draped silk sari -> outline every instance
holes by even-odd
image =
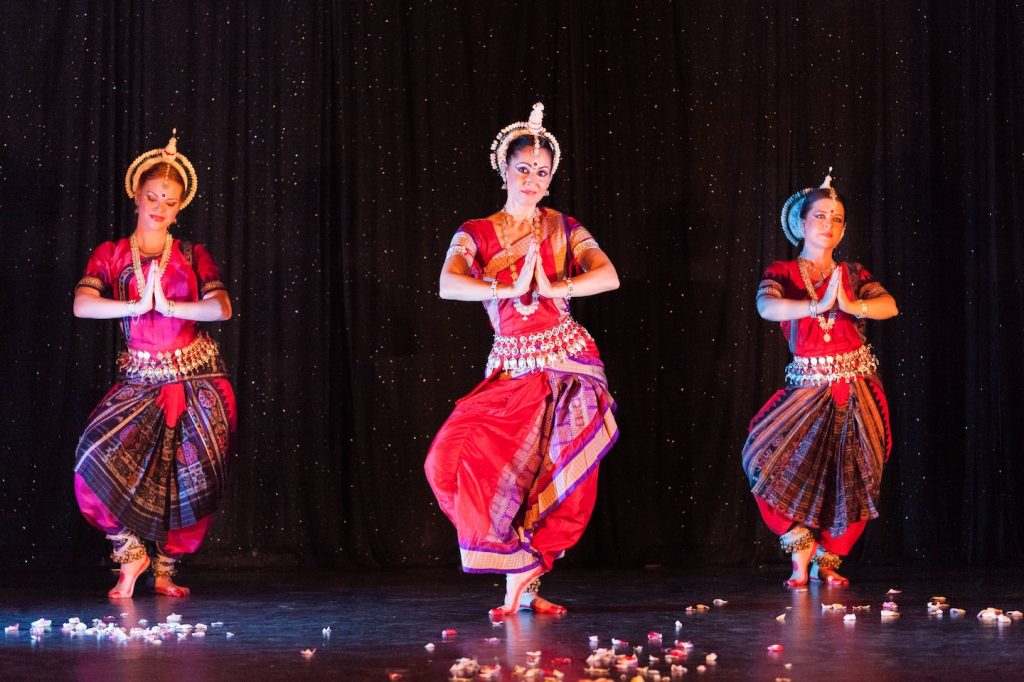
[[[615,407],[596,345],[584,330],[585,340],[575,351],[537,368],[493,369],[479,385],[459,401],[431,444],[424,470],[441,508],[457,529],[463,568],[467,572],[521,573],[542,565],[545,570],[581,537],[593,509],[599,464],[616,440],[619,432],[613,415]],[[450,252],[466,259],[475,278],[511,283],[510,262],[520,271],[533,235],[529,234],[504,248],[499,227],[486,219],[466,222],[454,236]],[[578,255],[598,245],[587,231],[573,219],[549,209],[541,209],[542,232],[540,258],[549,280],[558,281],[579,271]],[[496,336],[528,338],[570,323],[568,301],[542,298],[535,312],[524,316],[512,300],[484,301],[484,307]],[[528,294],[521,301],[529,305]]]

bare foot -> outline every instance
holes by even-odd
[[[829,585],[848,585],[850,581],[845,577],[839,574],[835,569],[823,567],[816,563],[811,566],[810,573],[810,579],[814,581],[824,582]]]
[[[186,587],[178,585],[174,582],[170,576],[155,576],[155,590],[157,594],[172,597],[183,598],[190,596],[190,589]]]
[[[533,598],[530,602],[529,606],[536,614],[551,615],[562,615],[568,612],[566,607],[551,602],[545,599],[538,594],[534,594]]]
[[[150,564],[150,558],[145,554],[143,557],[132,562],[121,564],[118,582],[112,589],[108,591],[108,598],[115,599],[126,599],[132,597],[137,579],[146,571]]]
[[[490,610],[489,614],[493,617],[502,617],[518,613],[523,592],[528,584],[544,572],[540,566],[532,570],[521,573],[510,573],[506,575],[506,593],[504,605]]]
[[[796,551],[791,554],[792,567],[793,571],[790,577],[785,584],[793,587],[806,585],[808,582],[808,568],[811,558],[814,554],[817,548],[817,544],[812,542],[809,546],[804,549]]]

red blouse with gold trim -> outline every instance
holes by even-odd
[[[227,289],[221,279],[220,268],[204,246],[175,239],[167,266],[161,279],[162,288],[168,300],[190,302],[197,301],[210,292]],[[105,242],[96,248],[89,259],[84,275],[75,287],[92,287],[103,296],[119,300],[136,300],[140,297],[132,266],[130,242],[127,237],[114,242]],[[122,329],[128,346],[134,350],[157,351],[185,347],[196,337],[198,330],[196,321],[167,317],[153,310],[135,318],[122,318]],[[149,261],[159,260],[159,256],[142,259],[143,273],[148,275]]]
[[[866,343],[864,320],[842,311],[837,311],[835,325],[828,333],[831,340],[825,341],[825,332],[815,318],[809,317],[781,322],[780,326],[793,354],[801,356],[820,356],[841,354],[854,351]],[[811,300],[800,273],[797,261],[780,261],[772,263],[764,272],[756,295],[794,300]],[[889,294],[862,264],[845,262],[839,264],[847,272],[841,283],[849,300],[869,299]],[[828,278],[812,283],[819,299],[825,294]],[[831,317],[829,313],[822,313],[823,318]]]

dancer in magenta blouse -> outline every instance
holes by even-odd
[[[154,547],[153,569],[156,592],[170,596],[187,596],[190,590],[173,582],[176,560],[199,548],[223,493],[234,444],[236,409],[234,394],[216,343],[198,328],[197,322],[225,320],[231,316],[231,305],[217,265],[204,246],[174,239],[169,231],[181,209],[188,205],[196,193],[196,174],[189,160],[178,152],[174,136],[165,147],[138,156],[126,173],[126,192],[136,203],[137,220],[132,236],[97,246],[75,291],[74,312],[78,318],[119,319],[126,347],[118,358],[118,380],[94,410],[78,445],[75,469],[75,491],[82,514],[113,542],[112,559],[121,565],[119,581],[109,592],[111,599],[132,597],[136,580],[151,564],[145,541]]]

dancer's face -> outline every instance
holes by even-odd
[[[540,148],[535,156],[534,147],[530,146],[516,151],[509,160],[506,173],[506,179],[508,198],[511,203],[535,205],[544,197],[550,184],[552,175],[551,171],[552,161],[551,153],[546,148]]]
[[[845,227],[845,212],[843,204],[837,200],[826,197],[817,200],[813,203],[805,218],[802,220],[805,243],[810,246],[823,249],[835,248],[843,238]]]
[[[156,177],[151,177],[136,191],[136,204],[138,208],[140,226],[146,229],[167,229],[175,221],[177,214],[180,209],[181,197],[184,190],[181,184],[172,180]]]

